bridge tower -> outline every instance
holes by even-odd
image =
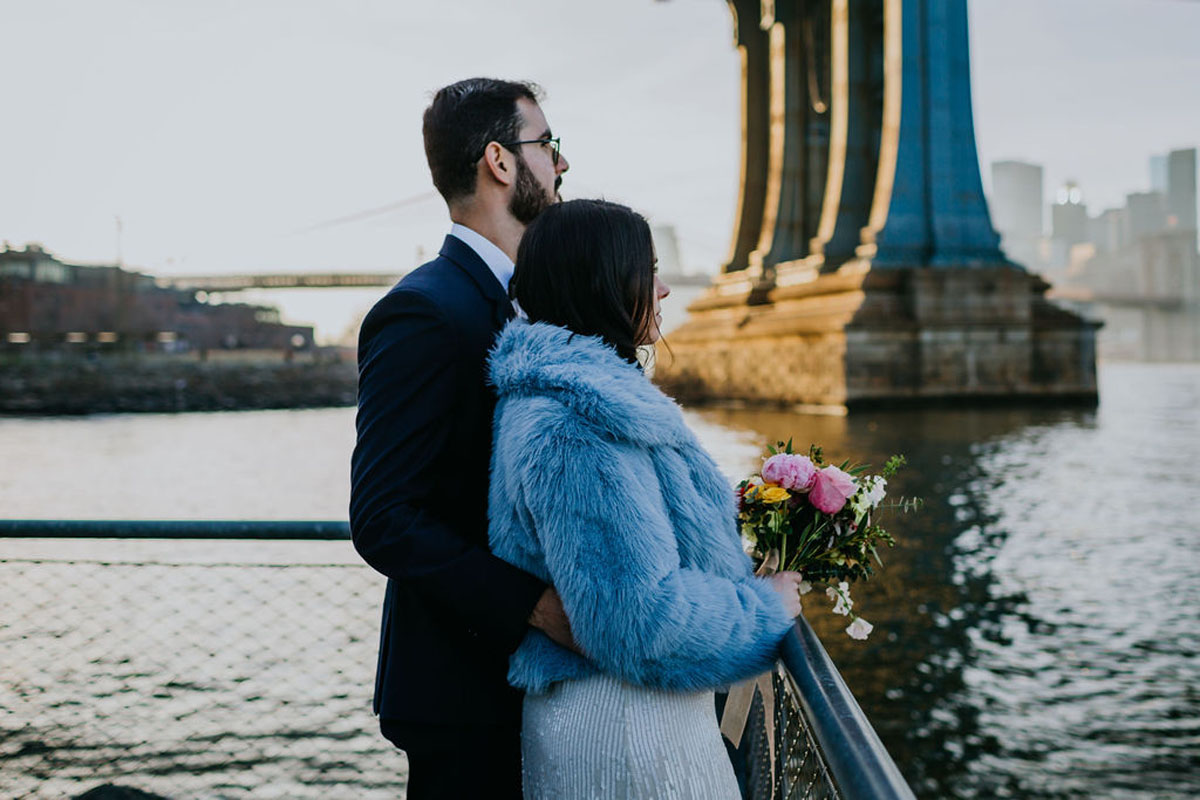
[[[659,353],[656,378],[679,397],[694,400],[727,399],[842,408],[885,402],[997,397],[1051,397],[1096,402],[1094,325],[1044,299],[1047,284],[1004,256],[990,221],[978,166],[970,93],[966,0],[729,0],[742,72],[742,143],[739,203],[730,250],[718,279],[689,308],[689,320],[669,337],[671,352]]]

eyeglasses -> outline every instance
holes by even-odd
[[[525,144],[534,144],[549,145],[551,148],[551,157],[553,166],[557,166],[559,161],[561,145],[560,137],[529,140],[523,140],[508,142],[500,142],[501,146],[508,148]]]

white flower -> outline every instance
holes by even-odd
[[[870,484],[865,493],[863,499],[870,508],[875,508],[880,504],[886,495],[886,479],[880,476],[872,476],[870,479]]]
[[[866,640],[873,629],[873,625],[860,617],[856,617],[846,629],[847,634],[852,638],[858,640]]]
[[[803,596],[811,591],[813,587],[811,583],[805,580],[801,580],[797,587],[799,595]]]
[[[880,476],[870,476],[859,482],[859,491],[853,496],[849,502],[854,514],[855,526],[860,525],[867,518],[870,511],[880,505],[886,494],[886,480]]]
[[[850,507],[854,513],[854,518],[856,527],[867,514],[871,508],[867,502],[864,495],[860,493],[855,495],[849,502]]]
[[[836,603],[832,613],[842,615],[848,615],[853,605],[853,602],[849,594],[849,587],[847,582],[840,582],[836,588],[829,586],[826,590],[827,597]]]

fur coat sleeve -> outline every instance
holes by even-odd
[[[567,367],[536,380],[505,381],[508,362],[494,356],[493,371],[500,394],[491,492],[491,541],[497,555],[552,582],[560,594],[578,644],[596,668],[633,683],[680,690],[717,687],[770,668],[780,640],[792,624],[768,583],[754,576],[736,530],[731,488],[683,422],[679,409],[631,365],[596,340],[578,336],[567,342],[551,336],[556,346],[542,363]],[[556,677],[542,670],[557,659],[544,637],[516,655],[510,679],[533,691]],[[526,332],[550,326],[520,324]]]

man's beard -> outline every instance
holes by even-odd
[[[517,157],[517,173],[514,193],[510,201],[509,210],[513,217],[523,224],[528,225],[543,211],[556,201],[556,197],[547,193],[537,181],[532,172],[527,166],[523,158]],[[557,190],[558,180],[555,181]]]

